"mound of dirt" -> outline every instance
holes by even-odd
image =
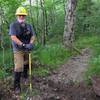
[[[90,86],[86,86],[83,82],[78,84],[73,83],[73,82],[68,84],[60,83],[61,82],[55,83],[54,81],[50,80],[47,79],[49,78],[42,78],[34,77],[32,83],[33,81],[33,91],[37,91],[35,90],[39,91],[38,94],[37,94],[33,96],[32,96],[31,100],[100,100],[100,97],[97,97],[94,92],[92,87]],[[27,96],[25,99],[21,99],[18,97],[14,98],[12,92],[10,92],[8,88],[8,91],[6,87],[5,89],[6,85],[5,87],[4,84],[0,83],[1,87],[0,88],[0,100],[27,100],[28,98]]]
[[[35,99],[38,100],[100,100],[100,97],[96,96],[93,90],[92,86],[88,86],[84,84],[86,83],[82,82],[78,83],[80,84],[76,84],[72,82],[65,84],[67,83],[58,82],[58,83],[54,81],[50,80],[47,78],[34,78],[33,85],[34,83],[33,87],[34,85],[33,90],[35,90],[36,89],[40,91],[38,95],[42,98],[40,99]]]

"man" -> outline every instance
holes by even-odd
[[[16,11],[15,16],[16,14],[16,18],[17,20],[15,22],[11,23],[9,31],[10,38],[11,36],[13,50],[14,54],[14,62],[15,66],[14,71],[14,90],[16,94],[17,92],[17,94],[21,92],[20,81],[22,71],[23,73],[23,77],[26,81],[28,77],[28,71],[29,63],[28,59],[29,61],[28,57],[29,53],[33,48],[34,41],[35,39],[35,35],[33,31],[32,26],[29,24],[25,23],[25,19],[27,15],[26,9],[23,7],[19,7]]]

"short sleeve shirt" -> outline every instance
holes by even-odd
[[[18,21],[16,21],[10,24],[9,35],[11,36],[15,36],[22,42],[26,44],[28,44],[30,41],[31,37],[35,35],[35,34],[31,25],[26,23],[25,24],[23,27]],[[24,50],[25,49],[19,48],[19,47],[13,40],[12,42],[13,50],[16,51],[20,50]]]

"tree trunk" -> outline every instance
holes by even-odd
[[[44,7],[44,3],[45,1],[44,0],[40,0],[41,7],[42,11],[42,18],[41,16],[42,20],[42,45],[44,46],[46,43],[46,38],[48,29],[47,28],[47,13],[45,8]]]
[[[3,22],[3,10],[0,6],[0,46],[2,49],[2,39],[3,41],[2,36],[2,32],[3,26],[2,28]]]
[[[67,0],[65,7],[65,24],[64,31],[63,40],[65,47],[70,48],[71,49],[73,44],[74,36],[74,24],[75,16],[75,12],[76,4],[77,0]]]
[[[32,0],[29,0],[30,6],[30,22],[32,25],[34,29],[36,36],[37,38],[36,30],[33,19],[32,14]]]
[[[37,9],[36,22],[36,28],[37,38],[38,44],[40,42],[39,39],[39,33],[38,35],[39,31],[39,0],[36,0]]]

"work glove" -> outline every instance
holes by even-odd
[[[21,43],[23,44],[17,46],[21,49],[24,49],[26,45],[27,44]]]
[[[31,51],[33,48],[33,44],[31,43],[27,44],[25,44],[25,46],[26,50]]]

